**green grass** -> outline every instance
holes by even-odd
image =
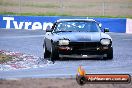
[[[55,4],[54,2],[54,4],[48,3],[21,3],[21,6],[36,7],[41,8],[60,8],[60,5],[59,4]],[[19,3],[5,2],[1,3],[0,4],[2,6],[19,6]]]
[[[57,13],[53,12],[41,13],[21,13],[7,12],[0,12],[0,15],[11,15],[24,16],[75,16],[69,13]],[[82,17],[91,17],[104,18],[132,18],[132,16],[97,16],[99,15],[95,16],[89,16],[85,15],[87,16],[79,16]]]
[[[26,4],[23,6],[33,7],[46,8],[60,8],[60,6],[56,4]]]
[[[4,63],[12,60],[14,58],[12,56],[8,55],[7,55],[0,53],[0,63]]]
[[[73,16],[71,14],[61,13],[50,12],[44,13],[21,13],[7,12],[0,12],[0,15],[12,15],[25,16]]]
[[[19,6],[19,4],[10,2],[2,2],[4,3],[0,3],[1,6]]]
[[[132,18],[132,16],[89,16],[87,17],[91,17],[102,18]]]
[[[89,8],[96,7],[100,4],[98,3],[94,4],[96,3],[87,3],[79,4],[75,4],[71,3],[73,4],[66,5],[63,7],[74,8]]]

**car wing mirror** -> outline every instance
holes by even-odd
[[[106,32],[109,32],[109,28],[105,28],[104,30],[104,34]]]
[[[45,31],[47,32],[52,32],[54,30],[50,29],[48,30]]]
[[[49,25],[46,29],[46,32],[52,32],[53,31],[52,27],[51,29]]]

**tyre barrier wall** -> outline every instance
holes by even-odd
[[[0,28],[3,29],[18,29],[33,30],[41,29],[42,30],[46,30],[46,28],[50,26],[51,27],[56,20],[61,19],[76,19],[74,18],[83,19],[93,19],[102,24],[102,28],[109,28],[110,32],[126,33],[132,33],[132,19],[122,18],[93,18],[89,17],[91,18],[85,17],[76,17],[60,16],[12,16],[0,15]]]

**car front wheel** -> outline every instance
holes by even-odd
[[[112,60],[113,58],[113,48],[111,47],[109,51],[107,53],[107,57],[104,57],[104,59],[108,60]]]
[[[44,52],[44,58],[50,58],[50,53],[47,49],[45,45]]]
[[[50,61],[54,61],[53,62],[59,58],[59,55],[57,51],[54,46],[53,44],[51,48]]]

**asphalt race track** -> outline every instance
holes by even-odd
[[[39,77],[75,77],[75,74],[76,76],[78,66],[82,65],[88,74],[91,73],[98,73],[103,74],[107,73],[108,74],[112,73],[117,74],[131,74],[132,76],[132,34],[116,33],[109,33],[113,39],[114,56],[113,60],[72,60],[56,61],[55,64],[51,64],[47,66],[43,67],[27,69],[15,70],[4,71],[0,71],[0,77],[1,79],[6,78],[15,78],[34,77],[32,78]],[[34,55],[34,56],[43,57],[43,46],[42,48],[43,43],[44,31],[40,30],[16,30],[12,29],[10,30],[0,29],[0,50],[4,50],[18,52]]]

